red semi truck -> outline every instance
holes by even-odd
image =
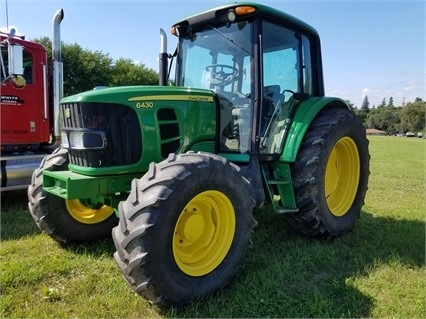
[[[62,97],[63,81],[61,54],[60,25],[65,14],[62,9],[56,12],[53,18],[52,61],[48,61],[46,48],[37,43],[25,40],[24,36],[17,36],[13,29],[8,33],[0,32],[1,94],[1,127],[0,141],[1,153],[0,157],[1,165],[1,191],[25,188],[29,185],[32,173],[39,165],[43,157],[50,153],[60,145],[59,108],[59,102]]]

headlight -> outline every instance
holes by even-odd
[[[62,145],[66,148],[81,150],[101,150],[106,149],[106,140],[104,132],[100,131],[71,131],[67,132],[62,132]]]

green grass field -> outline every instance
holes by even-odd
[[[212,297],[196,302],[184,309],[160,309],[138,296],[127,286],[113,260],[114,246],[111,239],[88,245],[74,245],[64,248],[39,231],[28,212],[25,192],[1,193],[1,230],[0,269],[1,273],[0,318],[85,318],[202,317],[322,317],[425,318],[425,225],[426,139],[391,137],[370,137],[371,173],[366,202],[358,222],[351,233],[331,241],[311,240],[294,234],[286,225],[280,215],[275,215],[266,208],[254,212],[258,223],[252,236],[253,245],[247,256],[244,269],[240,270],[232,284]]]

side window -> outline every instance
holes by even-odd
[[[299,41],[295,32],[269,22],[264,22],[263,27],[263,82],[265,87],[279,87],[279,91],[281,92],[285,90],[299,91],[298,82],[298,56]]]
[[[295,101],[291,92],[306,93],[313,94],[312,79],[311,52],[310,42],[307,37],[296,31],[268,21],[264,21],[262,27],[263,69],[263,96],[260,126],[261,146],[260,152],[267,154],[280,154],[282,150],[284,135],[289,122],[289,118],[290,110]]]
[[[185,77],[184,76],[182,85],[189,87],[193,87],[210,89],[210,85],[206,77],[205,72],[205,67],[212,64],[212,58],[209,53],[209,49],[199,46],[193,45],[189,51],[186,47],[183,49],[187,50],[187,54],[184,54],[185,60],[183,64]],[[196,68],[191,66],[194,65],[200,66]]]
[[[25,79],[27,84],[29,84],[33,83],[34,78],[33,71],[33,55],[29,51],[24,48],[23,53],[23,75]],[[0,69],[1,80],[2,80],[6,79],[9,75],[9,63],[8,50],[6,46],[1,46],[1,71]]]
[[[304,74],[303,72],[304,86],[304,92],[309,94],[312,95],[314,94],[313,81],[312,67],[311,52],[311,44],[310,40],[306,36],[302,36],[303,59],[303,66]]]
[[[28,51],[24,49],[23,54],[23,64],[24,70],[23,75],[25,79],[27,84],[32,84],[33,82],[33,58],[32,54]]]
[[[243,63],[243,74],[241,86],[241,91],[244,95],[248,96],[250,93],[252,88],[251,87],[251,79],[252,81],[251,74],[251,57],[248,56],[244,58]]]
[[[8,54],[7,47],[3,46],[1,46],[1,68],[0,72],[1,79],[2,81],[7,78],[8,74]]]

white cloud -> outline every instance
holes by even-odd
[[[376,106],[382,102],[384,97],[387,102],[390,97],[393,97],[395,106],[398,106],[402,104],[404,100],[407,102],[414,101],[416,97],[424,98],[425,91],[422,86],[421,81],[416,81],[410,80],[406,81],[402,80],[403,81],[397,81],[386,83],[384,85],[376,87],[365,87],[362,91],[360,96],[362,99],[367,95],[371,106],[376,105]]]

